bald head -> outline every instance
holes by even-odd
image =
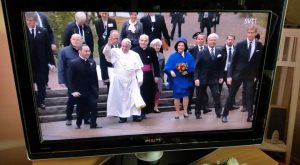
[[[78,34],[76,33],[72,35],[70,39],[70,42],[73,47],[78,50],[81,46],[83,41],[82,42],[82,37]]]

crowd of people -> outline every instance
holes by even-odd
[[[246,39],[235,44],[235,34],[229,34],[226,39],[226,43],[221,48],[217,47],[219,36],[215,33],[211,33],[210,28],[214,26],[207,20],[216,22],[220,14],[207,12],[199,13],[199,19],[201,32],[197,32],[192,36],[195,42],[193,46],[189,48],[187,39],[181,36],[181,26],[187,13],[179,12],[171,12],[173,26],[170,36],[163,16],[155,13],[148,13],[138,20],[138,12],[129,12],[129,19],[123,23],[120,32],[117,29],[116,19],[109,17],[109,12],[98,12],[99,17],[94,23],[98,39],[98,45],[102,82],[107,85],[108,96],[107,101],[107,116],[119,117],[119,123],[127,123],[127,118],[132,117],[134,122],[140,122],[146,118],[147,114],[161,112],[158,108],[160,95],[166,74],[168,83],[173,92],[175,112],[174,118],[178,119],[182,116],[187,119],[192,113],[191,109],[194,93],[196,93],[195,119],[201,119],[201,112],[205,114],[212,111],[209,107],[207,90],[209,86],[212,95],[216,117],[224,123],[229,121],[229,111],[238,108],[235,104],[235,97],[241,85],[243,85],[243,98],[245,102],[243,111],[248,112],[247,122],[252,122],[254,114],[253,109],[254,102],[255,84],[258,78],[258,70],[260,65],[263,48],[262,43],[255,37],[258,33],[256,25],[250,25],[246,30]],[[99,88],[96,70],[96,63],[93,59],[94,45],[91,27],[86,22],[86,14],[82,12],[75,12],[75,20],[67,25],[64,32],[64,47],[59,50],[57,67],[58,73],[58,84],[68,89],[68,100],[66,108],[66,126],[72,125],[72,115],[75,105],[77,115],[76,128],[80,129],[83,121],[93,129],[102,127],[97,125],[97,101]],[[38,12],[27,12],[25,14],[30,52],[33,80],[37,87],[37,107],[45,109],[44,102],[49,70],[56,70],[52,49],[56,48],[50,33],[38,23],[40,18]],[[178,38],[174,46],[174,51],[166,61],[162,46],[164,41],[170,48],[170,40],[174,40],[176,24],[178,25]],[[227,85],[229,92],[224,108],[222,107],[220,99],[223,83]],[[203,27],[207,27],[207,35],[203,34]],[[181,105],[184,109],[181,115]]]

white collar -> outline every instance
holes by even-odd
[[[87,61],[89,59],[83,58],[79,53],[79,56],[82,60]]]

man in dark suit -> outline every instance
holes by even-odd
[[[252,122],[253,120],[254,86],[254,84],[257,78],[260,64],[261,63],[262,49],[263,48],[262,43],[255,39],[255,35],[257,34],[257,27],[254,25],[250,25],[247,29],[247,39],[238,43],[236,46],[235,51],[229,71],[228,69],[227,83],[231,85],[228,98],[227,97],[226,103],[224,108],[222,122],[228,122],[227,117],[229,113],[230,106],[234,99],[238,90],[242,83],[245,87],[245,94],[243,100],[246,99],[246,108],[248,112],[247,122]]]
[[[206,35],[200,32],[196,32],[193,36],[193,37],[195,40],[195,46],[190,49],[189,51],[192,55],[194,58],[196,62],[197,59],[198,54],[199,56],[200,51],[204,51],[203,50],[208,47],[205,45],[206,41]],[[208,108],[208,96],[207,92],[204,92],[202,98],[203,103],[201,109],[202,109],[204,114],[205,114],[212,111],[212,110]],[[192,86],[189,90],[190,90],[189,100],[188,109],[188,113],[191,114],[191,105],[193,100],[194,88],[196,87]],[[192,80],[194,80],[193,75],[191,76]]]
[[[68,126],[72,125],[72,114],[74,110],[74,106],[76,103],[76,99],[71,95],[70,88],[70,83],[69,83],[67,78],[69,66],[70,61],[74,59],[78,58],[79,54],[78,51],[82,44],[82,37],[78,34],[76,33],[71,36],[70,43],[70,45],[65,47],[61,49],[60,50],[58,54],[58,82],[61,87],[67,87],[68,89],[68,98],[66,110],[66,125]],[[88,113],[85,117],[85,121],[84,122],[85,124],[89,124],[89,116]]]
[[[51,70],[55,70],[55,63],[51,48],[50,38],[46,29],[38,26],[36,24],[37,20],[37,16],[35,12],[27,12],[25,13],[27,29],[27,34],[29,43],[30,53],[30,57],[32,70],[33,80],[37,87],[37,104],[41,109],[45,109],[44,101],[46,93],[46,86],[48,79],[48,75],[49,67]]]
[[[221,52],[223,59],[224,57],[224,62],[222,67],[223,69],[221,82],[220,80],[219,88],[221,94],[223,88],[223,84],[226,83],[228,89],[229,89],[231,85],[227,83],[227,74],[231,64],[234,52],[234,46],[235,36],[233,34],[229,34],[226,39],[226,44],[221,48]],[[234,106],[235,102],[234,100],[230,107],[230,110],[234,110],[240,108],[236,106]]]
[[[108,62],[106,59],[104,53],[103,55],[103,50],[105,46],[104,44],[100,49],[99,53],[100,55],[100,61],[101,75],[103,83],[107,85],[107,91],[109,91],[110,81],[108,71],[108,69],[113,67],[112,63]],[[120,36],[118,31],[117,30],[114,30],[110,31],[109,37],[112,42],[111,44],[112,48],[118,48],[120,47],[119,40]]]
[[[206,92],[207,87],[209,87],[213,96],[215,111],[217,118],[220,118],[222,109],[220,101],[220,93],[218,87],[222,71],[222,67],[223,59],[220,50],[216,48],[216,43],[218,39],[219,38],[217,34],[213,33],[208,36],[208,42],[207,40],[208,46],[202,51],[200,51],[199,56],[198,54],[195,70],[194,77],[196,89],[196,103],[195,114],[197,119],[200,119],[201,111],[200,113],[201,107],[204,107],[205,102],[203,101],[206,101],[202,99]]]
[[[50,39],[51,47],[52,51],[56,51],[55,37],[54,36],[53,31],[48,21],[48,19],[46,15],[42,12],[37,12],[37,11],[35,12],[37,16],[37,25],[41,27],[46,28]],[[49,89],[50,89],[48,85],[46,83],[46,88]],[[47,82],[48,84],[49,79],[48,77]]]
[[[198,21],[200,24],[200,29],[201,33],[203,33],[205,28],[207,29],[207,37],[211,32],[211,28],[214,24],[215,18],[215,14],[217,13],[209,12],[199,12],[198,15],[199,13]]]
[[[83,119],[85,114],[91,112],[91,118],[90,127],[91,129],[100,128],[96,123],[97,115],[97,106],[98,90],[99,90],[97,74],[96,69],[96,64],[94,60],[89,58],[91,52],[88,46],[84,44],[79,47],[79,57],[70,61],[69,65],[70,65],[67,77],[68,77],[69,87],[71,94],[77,101],[77,122],[76,120],[77,129],[80,129]]]
[[[116,21],[112,18],[109,17],[109,12],[99,12],[99,18],[94,22],[98,38],[98,43],[99,55],[100,53],[100,49],[107,43],[109,35],[112,29],[113,30],[117,30],[117,26]]]
[[[56,50],[55,39],[53,31],[49,23],[47,16],[42,12],[36,12],[38,20],[37,22],[38,26],[45,28],[46,28],[49,36],[51,45],[51,49],[54,51]]]
[[[174,25],[172,27],[170,39],[173,40],[174,35],[176,26],[178,23],[178,38],[182,37],[181,36],[181,25],[186,22],[185,21],[184,14],[186,17],[187,13],[185,12],[171,12],[170,15],[171,19],[171,23]]]
[[[69,46],[70,44],[70,39],[72,35],[73,34],[75,33],[80,34],[84,42],[90,47],[91,53],[90,58],[93,58],[93,54],[94,46],[93,37],[91,29],[86,23],[86,14],[83,12],[76,12],[75,15],[75,21],[68,24],[65,29],[64,34],[64,38],[63,45],[65,46]]]
[[[161,15],[160,15],[153,13],[148,13],[148,14],[140,19],[140,21],[143,25],[143,32],[147,35],[149,36],[149,43],[154,39],[156,39],[157,38],[162,40],[162,35],[168,46],[170,46],[170,39],[166,25],[164,17]],[[162,53],[162,49],[161,47],[161,51]]]

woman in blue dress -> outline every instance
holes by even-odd
[[[188,116],[187,110],[188,104],[189,87],[193,85],[193,80],[191,79],[191,75],[193,75],[194,70],[195,66],[195,62],[193,56],[188,52],[186,51],[188,50],[187,41],[185,38],[179,38],[177,42],[174,47],[176,52],[172,53],[169,58],[165,66],[164,72],[168,75],[168,79],[171,89],[173,90],[174,104],[176,112],[175,119],[179,119],[180,113],[180,100],[182,97],[183,103],[184,112],[183,114],[184,118],[187,118]]]

